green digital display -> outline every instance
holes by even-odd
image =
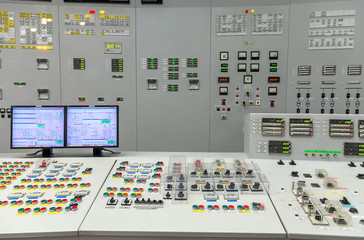
[[[121,44],[110,43],[106,43],[105,46],[106,49],[121,49]]]

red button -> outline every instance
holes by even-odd
[[[219,209],[219,206],[218,205],[214,205],[214,209]]]
[[[202,209],[200,210],[204,209],[204,205],[199,205],[199,209]]]
[[[229,205],[229,209],[234,209],[234,206],[233,205]]]

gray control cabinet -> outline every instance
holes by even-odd
[[[135,13],[135,1],[131,1],[131,4],[90,4],[66,3],[62,1],[59,6],[60,18],[61,60],[62,104],[69,105],[119,105],[119,145],[121,150],[136,150],[136,88],[135,65],[135,26],[136,22]]]
[[[258,6],[256,2],[227,1],[213,1],[211,21],[211,40],[212,44],[211,51],[210,133],[210,151],[243,151],[243,128],[238,126],[244,126],[244,115],[253,112],[284,112],[286,101],[286,79],[288,35],[289,1],[260,1]]]
[[[292,0],[290,10],[289,58],[287,92],[287,112],[297,113],[362,114],[364,110],[363,105],[363,87],[362,72],[363,56],[362,51],[364,44],[361,40],[363,36],[362,30],[363,16],[359,10],[364,8],[364,1],[312,1]]]
[[[137,92],[138,96],[137,105],[137,149],[145,151],[149,150],[170,151],[209,151],[209,106],[210,72],[210,0],[202,1],[189,0],[185,1],[169,0],[160,5],[137,5]]]
[[[0,152],[9,152],[11,105],[120,105],[120,150],[163,151],[205,151],[240,152],[244,150],[244,116],[250,113],[349,114],[363,114],[363,105],[362,54],[363,42],[361,10],[364,6],[364,2],[359,0],[243,0],[164,0],[162,4],[142,4],[142,0],[132,0],[128,3],[107,3],[65,2],[61,0],[44,1],[0,0],[0,77],[0,119],[1,123]]]
[[[14,4],[14,1],[0,1],[1,21],[1,26],[2,30],[0,40],[0,74],[1,78],[0,89],[0,129],[1,133],[0,142],[0,152],[10,152],[10,129],[11,105],[49,105],[60,104],[60,80],[59,57],[58,7],[56,3],[20,1]]]

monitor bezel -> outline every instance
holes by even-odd
[[[87,105],[69,105],[66,107],[67,117],[65,123],[66,129],[65,127],[66,135],[65,148],[118,148],[119,146],[119,105],[95,105],[91,106]],[[68,109],[73,108],[98,108],[103,107],[107,108],[111,107],[115,107],[116,109],[116,113],[117,131],[117,144],[114,146],[68,146]]]
[[[41,149],[66,148],[66,142],[67,138],[66,134],[67,132],[66,127],[66,120],[67,110],[66,106],[56,105],[37,106],[35,105],[12,105],[11,108],[11,118],[10,125],[11,123],[10,134],[10,149]],[[14,108],[56,108],[54,107],[59,108],[57,107],[63,108],[63,113],[64,111],[63,118],[63,128],[64,126],[63,133],[63,146],[59,147],[44,147],[38,146],[40,147],[15,147],[14,148],[12,138],[13,140],[13,124]]]

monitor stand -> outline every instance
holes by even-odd
[[[93,156],[96,157],[101,157],[102,155],[103,148],[101,147],[94,147],[93,150]]]
[[[42,157],[52,157],[53,153],[53,148],[42,148]]]

